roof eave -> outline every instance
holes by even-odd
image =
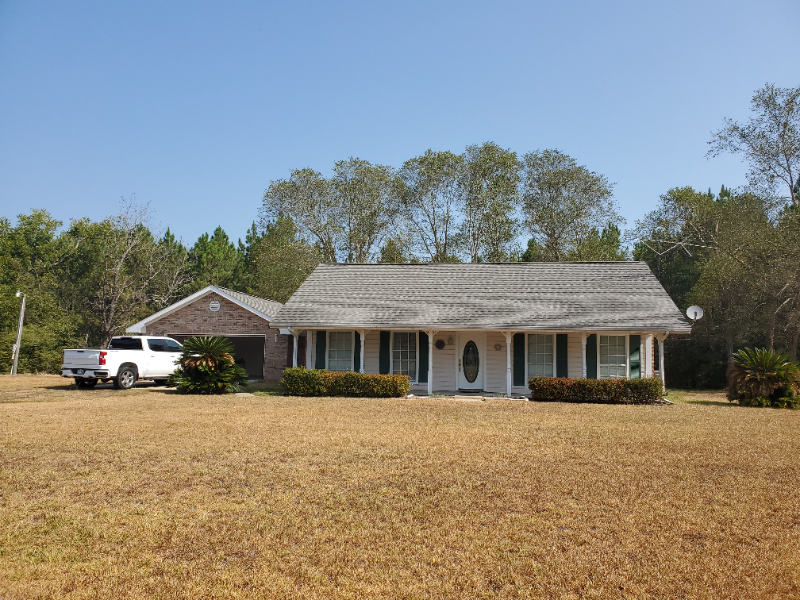
[[[468,331],[479,331],[483,330],[502,331],[563,331],[567,332],[586,331],[634,331],[651,332],[662,331],[676,334],[685,333],[691,333],[692,327],[687,324],[680,324],[667,326],[663,324],[650,326],[608,325],[562,326],[538,326],[509,324],[489,325],[473,325],[453,323],[443,324],[343,324],[303,323],[273,322],[271,327],[297,330],[314,329],[324,330],[329,329],[356,330],[383,330],[396,329],[400,330],[443,331],[459,330]]]

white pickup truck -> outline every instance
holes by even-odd
[[[182,347],[178,342],[170,338],[145,336],[120,336],[112,338],[107,349],[65,349],[62,354],[61,376],[74,378],[78,388],[93,388],[100,379],[105,382],[112,380],[116,389],[130,389],[138,379],[148,379],[165,382],[176,368]]]

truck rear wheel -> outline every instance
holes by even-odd
[[[118,372],[117,377],[113,378],[113,384],[116,389],[126,390],[133,387],[137,379],[137,373],[135,368],[128,365],[123,365]]]
[[[75,382],[78,388],[83,389],[90,389],[96,386],[98,379],[94,378],[86,378],[76,377]]]

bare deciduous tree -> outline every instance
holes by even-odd
[[[778,182],[788,194],[777,193],[779,198],[788,199],[793,207],[798,205],[797,188],[800,184],[800,88],[782,88],[768,84],[755,93],[750,104],[753,113],[748,122],[742,124],[727,118],[723,128],[713,134],[708,155],[713,157],[725,152],[741,154],[749,164],[748,179],[756,194],[770,196],[775,194]]]

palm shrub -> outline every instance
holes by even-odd
[[[786,353],[762,348],[746,348],[738,351],[734,356],[734,363],[728,370],[728,397],[730,401],[738,400],[740,404],[758,406],[793,407],[797,404],[796,396],[800,385],[800,372],[797,366]]]
[[[207,394],[216,394],[236,392],[246,384],[247,374],[244,368],[236,364],[233,355],[233,347],[229,340],[220,336],[199,336],[186,339],[180,357],[179,366],[169,379],[168,385],[175,387],[182,393]]]

